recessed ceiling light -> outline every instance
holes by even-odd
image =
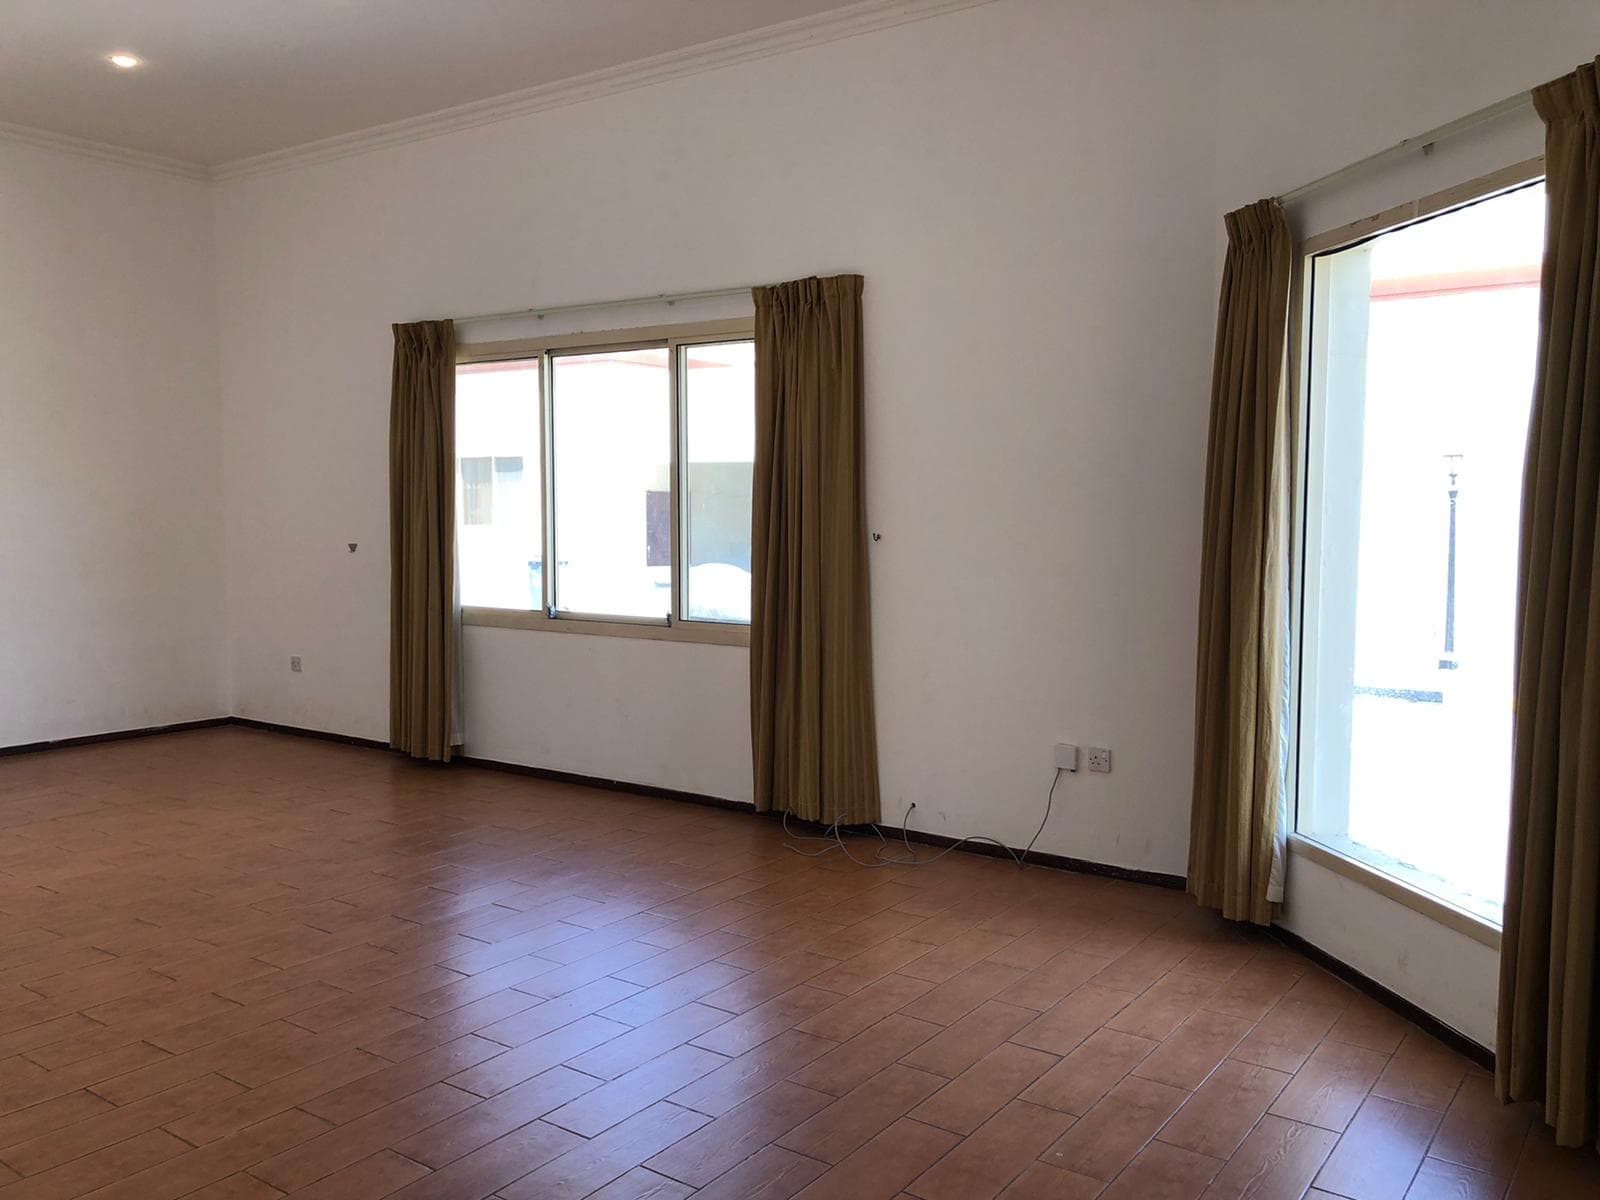
[[[106,61],[115,68],[126,70],[131,70],[143,65],[143,60],[134,54],[123,52],[115,52],[106,56]]]

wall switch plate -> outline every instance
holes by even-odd
[[[1057,769],[1073,772],[1077,771],[1079,763],[1079,749],[1076,745],[1063,743],[1059,743],[1054,746],[1054,762]]]
[[[302,660],[300,655],[291,655],[289,659],[289,669],[293,672],[298,673],[302,671]]]
[[[1097,747],[1089,747],[1086,752],[1088,770],[1093,773],[1110,773],[1112,769],[1112,753],[1109,748]]]

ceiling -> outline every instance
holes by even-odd
[[[564,79],[849,5],[838,0],[6,0],[0,42],[0,121],[211,166]],[[131,51],[147,63],[135,71],[116,71],[103,60],[112,51]]]

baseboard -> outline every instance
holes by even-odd
[[[104,743],[222,726],[233,722],[233,717],[214,717],[189,721],[33,742],[0,747],[0,757],[4,757]]]
[[[1186,888],[1186,877],[1166,873],[1125,867],[1030,849],[1025,855],[1028,864],[1182,891]],[[944,848],[963,842],[959,838],[911,829],[891,829],[884,830],[887,835],[897,834],[913,842]],[[1011,860],[1023,852],[1017,848],[1005,847],[992,842],[966,841],[960,845],[961,852],[970,853]]]
[[[549,781],[665,799],[735,811],[754,812],[753,804],[705,794],[546,768],[463,755],[452,760],[468,766],[520,775]]]
[[[380,740],[288,725],[239,716],[230,716],[219,723],[264,731],[309,738],[370,749],[389,750],[388,743]]]
[[[1484,1069],[1491,1072],[1496,1068],[1494,1052],[1360,971],[1283,927],[1274,924],[1270,931],[1274,937],[1334,975],[1419,1027],[1431,1036]]]

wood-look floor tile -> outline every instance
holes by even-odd
[[[978,1006],[1019,981],[1026,974],[1019,969],[991,962],[980,961],[950,977],[919,997],[907,1003],[901,1010],[909,1016],[947,1026],[969,1013]]]
[[[713,1116],[719,1116],[789,1075],[834,1047],[835,1043],[791,1030],[749,1051],[730,1060],[672,1094],[670,1098],[674,1103]]]
[[[439,1083],[331,1130],[299,1146],[285,1150],[250,1168],[252,1174],[287,1192],[304,1187],[473,1105],[477,1099],[470,1093]]]
[[[711,1120],[706,1115],[662,1101],[499,1189],[505,1200],[580,1200],[641,1165],[652,1156],[684,1139]]]
[[[1289,1083],[1270,1110],[1275,1114],[1292,1121],[1319,1126],[1337,1132],[1343,1132],[1388,1062],[1388,1057],[1380,1052],[1329,1039],[1321,1043]]]
[[[1502,1200],[1509,1185],[1509,1179],[1492,1175],[1439,1159],[1430,1157],[1425,1158],[1405,1196],[1405,1200]]]
[[[945,1078],[899,1064],[892,1063],[778,1139],[779,1145],[828,1164],[839,1162],[946,1084]]]
[[[1087,954],[1070,947],[1061,951],[998,994],[996,998],[1006,1003],[1043,1012],[1108,966],[1108,959]],[[1000,961],[992,955],[990,961]]]
[[[490,1141],[434,1171],[429,1172],[393,1193],[395,1200],[479,1200],[584,1143],[582,1137],[539,1121],[533,1121]]]
[[[1472,1064],[1419,1030],[1411,1030],[1372,1087],[1374,1095],[1416,1106],[1444,1110],[1449,1107]]]
[[[642,1164],[660,1174],[697,1187],[708,1184],[767,1145],[780,1141],[788,1132],[834,1101],[831,1097],[788,1082],[780,1082],[686,1136]]]
[[[771,1144],[740,1163],[705,1187],[692,1192],[700,1200],[787,1200],[828,1169],[827,1164],[781,1148]]]
[[[1009,1043],[1003,1043],[913,1109],[909,1115],[925,1123],[963,1134],[971,1133],[1061,1061],[1056,1056]]]
[[[1184,1104],[1160,1132],[1161,1140],[1214,1158],[1225,1159],[1236,1151],[1259,1119],[1277,1099],[1292,1077],[1286,1073],[1230,1059],[1223,1063]]]
[[[1373,1095],[1366,1100],[1317,1177],[1316,1186],[1354,1200],[1403,1200],[1441,1120],[1441,1113]]]
[[[691,1002],[626,1032],[622,1032],[592,1049],[567,1058],[567,1065],[591,1075],[606,1079],[615,1078],[731,1019],[728,1012]]]
[[[953,1078],[1001,1043],[1035,1020],[1037,1013],[995,1001],[988,1001],[903,1056],[902,1060],[908,1065]]]
[[[1111,1181],[1132,1159],[1191,1095],[1184,1090],[1130,1076],[1115,1086],[1039,1157],[1049,1164],[1105,1181]]]
[[[1092,1034],[1020,1094],[1020,1098],[1080,1116],[1086,1113],[1129,1073],[1141,1073],[1136,1070],[1159,1044],[1150,1040],[1102,1028]]]
[[[1586,1200],[1600,1194],[1600,1157],[1587,1151],[1561,1148],[1555,1145],[1553,1131],[1542,1122],[1536,1122],[1530,1130],[1507,1192],[1507,1200]]]
[[[910,1184],[906,1189],[924,1200],[979,1200],[1000,1195],[1073,1121],[1072,1116],[1022,1101],[1014,1101],[953,1147],[951,1151]]]
[[[1372,1000],[1358,997],[1347,1008],[1328,1033],[1328,1039],[1358,1046],[1388,1055],[1396,1050],[1410,1027],[1406,1021],[1395,1013]]]
[[[1092,1200],[1101,1194],[1107,1185],[1102,1181],[1043,1163],[1036,1162],[1001,1193],[1002,1200]]]
[[[1135,999],[1105,1022],[1106,1027],[1156,1041],[1165,1039],[1218,990],[1218,983],[1209,977],[1172,971],[1153,984]]]
[[[1285,999],[1274,1006],[1230,1054],[1232,1058],[1276,1070],[1293,1073],[1301,1067],[1343,1011],[1338,1007],[1309,1001]]]
[[[788,1078],[805,1086],[837,1096],[845,1095],[883,1069],[914,1050],[942,1031],[939,1026],[897,1014],[886,1017],[791,1073]]]
[[[1189,1090],[1197,1089],[1252,1028],[1250,1021],[1201,1008],[1192,1014],[1133,1068],[1133,1072],[1141,1077]]]
[[[1271,937],[1238,928],[1173,891],[956,854],[925,860],[917,871],[865,870],[840,855],[799,859],[776,821],[457,765],[443,772],[379,752],[251,730],[210,729],[0,760],[0,1199],[277,1200],[283,1196],[636,1200],[781,1200],[793,1196],[1082,1200],[1094,1196],[1365,1200],[1386,1196],[1587,1200],[1600,1195],[1600,1158],[1559,1148],[1531,1105],[1498,1106],[1485,1074]]]
[[[426,1167],[388,1150],[381,1150],[327,1176],[313,1184],[295,1191],[296,1200],[376,1200],[394,1194],[405,1194],[406,1185],[430,1176]],[[465,1200],[464,1194],[458,1193],[452,1200]]]
[[[564,1066],[558,1066],[475,1104],[392,1145],[396,1151],[435,1170],[541,1117],[600,1085],[600,1081]]]
[[[689,1196],[697,1194],[696,1189],[639,1167],[627,1172],[591,1195],[587,1200],[686,1200]]]
[[[726,1063],[726,1056],[690,1045],[683,1045],[608,1082],[543,1115],[544,1120],[585,1137],[592,1137],[686,1086]]]
[[[1204,1200],[1276,1200],[1280,1197],[1297,1197],[1303,1194],[1337,1143],[1338,1135],[1328,1130],[1267,1115],[1261,1119],[1204,1194]]]
[[[165,1125],[196,1110],[233,1099],[246,1090],[240,1085],[216,1075],[207,1076],[35,1138],[0,1150],[0,1161],[24,1175],[31,1175]]]
[[[1447,1111],[1429,1152],[1430,1156],[1508,1180],[1513,1174],[1529,1129],[1538,1116],[1536,1106],[1531,1103],[1503,1105],[1499,1102],[1492,1076],[1473,1069],[1464,1079]]]
[[[1118,1176],[1102,1194],[1103,1200],[1197,1200],[1223,1167],[1224,1161],[1160,1141],[1155,1141],[1148,1144]]]
[[[731,1019],[696,1037],[693,1044],[729,1056],[737,1055],[753,1048],[787,1030],[809,1024],[809,1020],[835,1004],[841,998],[836,994],[800,984],[744,1011]]]
[[[1064,1057],[1097,1030],[1103,1027],[1136,997],[1135,993],[1102,987],[1092,982],[1081,986],[1035,1018],[1009,1039],[1015,1042]]]
[[[803,1200],[891,1200],[962,1140],[956,1135],[903,1117],[819,1176],[795,1195]]]

